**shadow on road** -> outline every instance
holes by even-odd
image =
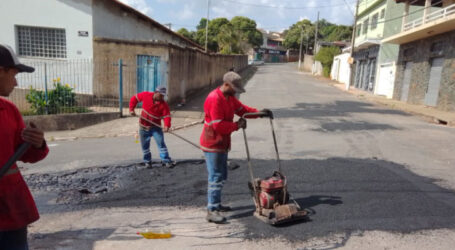
[[[309,209],[320,205],[329,205],[333,206],[343,204],[341,197],[337,196],[317,195],[313,195],[304,198],[296,199],[296,202],[300,204],[305,208]],[[317,212],[312,210],[313,214]]]
[[[322,104],[320,103],[299,103],[295,106],[290,108],[280,109],[274,109],[274,112],[276,112],[276,117],[283,118],[293,118],[297,117],[299,118],[319,120],[329,117],[348,117],[354,113],[361,113],[384,114],[406,116],[410,115],[401,111],[389,109],[382,109],[375,106],[371,104],[363,102],[351,101],[336,101],[333,103]]]
[[[95,242],[105,239],[111,235],[116,229],[100,229],[96,228],[94,229],[70,230],[48,233],[35,233],[29,235],[29,243],[32,249],[94,249]],[[135,237],[135,239],[140,239],[139,237]]]
[[[343,119],[337,122],[321,122],[320,128],[314,129],[313,130],[313,131],[324,132],[351,131],[374,130],[379,130],[383,131],[388,130],[399,130],[401,129],[396,127],[388,124],[383,124],[373,123],[361,121],[357,122],[353,121],[349,121]]]
[[[230,205],[235,209],[230,218],[245,225],[247,238],[256,238],[281,236],[290,240],[301,240],[309,237],[322,236],[333,233],[347,233],[355,231],[380,230],[406,233],[424,229],[455,228],[455,192],[436,186],[433,179],[418,176],[406,169],[403,165],[383,160],[348,158],[330,158],[326,159],[306,159],[282,160],[283,170],[288,179],[290,193],[302,207],[313,211],[310,222],[300,223],[278,228],[267,225],[252,216],[254,207],[247,185],[249,177],[245,161],[236,160],[242,167],[229,173],[229,178],[223,191],[223,203]],[[174,206],[200,207],[203,211],[206,204],[206,182],[207,174],[204,164],[182,164],[173,169],[160,168],[150,169],[132,166],[105,167],[99,172],[94,168],[59,173],[44,178],[25,176],[38,201],[41,214],[67,210],[83,210],[95,207]],[[103,183],[109,181],[106,192],[83,194],[78,194],[77,199],[72,200],[71,193],[66,193],[64,182],[70,180],[83,186],[83,183]],[[253,160],[254,171],[257,177],[265,177],[271,174],[276,164],[275,160]],[[49,202],[39,197],[42,190],[59,194],[69,194],[62,202],[49,209]],[[112,173],[116,173],[116,178],[112,178]],[[46,179],[54,181],[46,183]]]

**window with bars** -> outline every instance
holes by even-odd
[[[385,16],[385,9],[382,9],[381,11],[381,15],[380,17],[382,20]]]
[[[42,57],[47,58],[67,58],[66,47],[66,33],[64,29],[44,28],[39,27],[21,26],[16,26],[17,37],[18,41],[18,54],[21,56]]]
[[[373,30],[377,27],[378,21],[378,13],[374,14],[376,15],[373,15],[371,22],[371,30]]]
[[[363,34],[367,34],[368,29],[368,25],[369,19],[367,18],[363,23]]]

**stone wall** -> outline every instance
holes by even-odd
[[[431,66],[431,59],[438,57],[443,57],[444,61],[438,99],[437,108],[442,110],[455,111],[455,31],[401,45],[400,48],[394,87],[394,99],[401,100],[404,70],[407,61],[413,62],[408,98],[408,103],[415,104],[424,104],[425,96],[429,81]],[[433,49],[435,43],[439,43],[442,45],[440,51]]]
[[[169,79],[168,83],[169,93],[168,98],[169,102],[178,102],[185,98],[188,92],[193,92],[198,89],[201,89],[208,86],[221,84],[223,75],[231,68],[234,68],[237,72],[248,66],[248,60],[247,55],[229,55],[207,54],[195,49],[183,48],[173,46],[169,48]]]
[[[247,55],[231,55],[207,54],[197,49],[189,48],[184,48],[174,45],[166,43],[141,41],[129,41],[99,38],[94,39],[94,60],[95,64],[94,71],[94,85],[95,95],[102,97],[115,97],[119,95],[118,78],[118,66],[113,65],[121,57],[125,66],[123,68],[123,94],[124,102],[129,101],[129,98],[137,92],[137,55],[142,55],[159,56],[161,61],[166,64],[166,75],[168,91],[168,101],[172,103],[180,101],[185,98],[187,92],[215,84],[221,84],[222,77],[230,68],[234,67],[236,71],[244,68],[248,66],[248,60]]]
[[[308,72],[312,72],[313,68],[314,61],[314,57],[313,55],[305,54],[303,56],[303,66],[302,64],[303,71]]]
[[[124,101],[129,101],[130,97],[136,94],[137,76],[137,55],[142,55],[159,56],[162,61],[167,65],[169,61],[169,56],[167,44],[161,43],[138,42],[108,39],[95,39],[93,44],[94,48],[94,79],[93,83],[94,87],[94,94],[99,97],[110,98],[119,96],[119,75],[117,62],[121,58],[123,62],[123,95]]]

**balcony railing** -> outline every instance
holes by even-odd
[[[444,18],[450,15],[455,14],[455,4],[453,4],[447,7],[433,12],[428,14],[423,21],[423,17],[412,21],[407,23],[403,26],[403,31],[407,31],[413,29],[429,22],[434,21],[438,19]]]

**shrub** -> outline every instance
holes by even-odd
[[[316,55],[315,58],[316,61],[320,61],[323,67],[323,73],[325,77],[329,77],[330,75],[331,68],[333,61],[334,56],[338,55],[342,52],[341,51],[338,47],[322,47]]]
[[[36,114],[40,115],[45,114],[70,113],[77,112],[79,109],[75,107],[77,104],[76,99],[76,95],[71,87],[67,84],[63,85],[60,81],[60,77],[56,80],[54,80],[54,89],[48,91],[48,96],[46,102],[45,92],[41,90],[37,90],[31,87],[28,95],[27,93],[26,99],[31,105],[32,111]]]

